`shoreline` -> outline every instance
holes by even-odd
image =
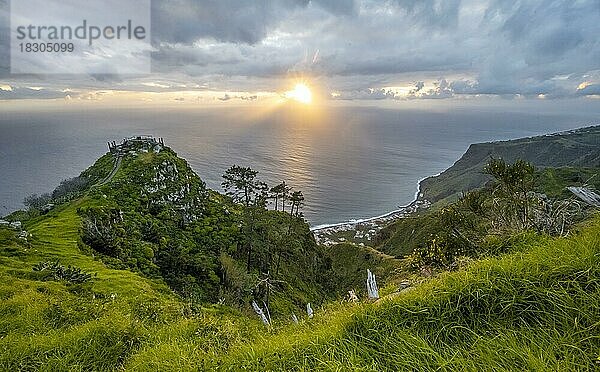
[[[354,219],[352,219],[342,222],[321,224],[310,228],[310,232],[316,233],[337,227],[348,225],[353,225],[355,226],[364,223],[374,222],[382,220],[385,221],[392,219],[391,217],[397,214],[404,214],[407,210],[412,208],[421,202],[421,206],[429,201],[419,199],[421,192],[421,182],[429,178],[439,176],[443,171],[436,174],[420,178],[417,182],[417,189],[412,200],[409,204],[402,206],[395,210],[377,216]],[[401,216],[397,218],[403,218]]]
[[[417,187],[413,201],[408,204],[397,209],[378,216],[349,220],[344,222],[318,225],[310,228],[318,244],[329,246],[340,243],[349,242],[355,243],[362,246],[370,243],[380,230],[395,220],[405,218],[421,209],[428,208],[431,204],[428,200],[422,199],[421,188],[421,182],[426,179],[432,177],[438,176],[442,173],[440,172],[435,175],[424,177],[418,180]]]
[[[399,209],[377,216],[358,219],[353,219],[343,222],[327,224],[323,224],[312,227],[310,229],[313,233],[345,225],[357,225],[362,223],[366,223],[386,219],[393,215],[402,213],[408,208],[409,208],[419,201],[416,199],[407,205],[399,207]]]

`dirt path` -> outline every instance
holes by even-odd
[[[114,163],[113,168],[107,177],[101,181],[95,186],[100,186],[105,184],[111,181],[118,171],[122,162],[122,156],[118,155]]]

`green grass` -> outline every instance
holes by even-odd
[[[399,258],[408,256],[417,248],[427,245],[432,238],[441,228],[439,219],[434,215],[433,211],[428,211],[422,214],[419,214],[400,219],[388,225],[379,232],[374,242],[376,248],[380,251]]]
[[[442,208],[457,201],[459,194],[453,193],[452,195],[439,200],[426,210],[408,217],[393,222],[386,226],[378,233],[373,242],[376,249],[399,258],[406,257],[416,249],[428,245],[429,241],[440,231],[444,229],[440,220],[435,213]],[[545,168],[539,169],[534,173],[535,191],[544,194],[552,200],[577,199],[566,187],[573,186],[586,186],[600,190],[600,168],[570,167],[559,167],[557,168]]]
[[[567,198],[573,196],[566,188],[570,186],[582,186],[586,185],[600,190],[600,168],[566,167],[548,168],[536,172],[536,184],[539,185],[538,190],[551,198]]]
[[[342,296],[347,295],[349,290],[354,290],[357,295],[366,296],[366,286],[365,281],[367,269],[371,270],[376,276],[379,287],[383,287],[394,284],[407,275],[405,262],[367,246],[361,246],[349,243],[342,243],[333,245],[326,248],[328,254],[332,259],[332,265],[335,276],[336,286]]]
[[[338,302],[315,308],[316,316],[310,320],[300,314],[300,325],[278,319],[272,329],[266,329],[253,314],[246,314],[221,306],[198,308],[177,298],[163,282],[151,280],[129,271],[111,269],[78,249],[79,218],[76,213],[77,202],[28,222],[26,227],[34,236],[27,245],[4,233],[0,236],[0,370],[253,370],[541,370],[593,370],[598,367],[600,348],[600,219],[595,219],[570,238],[554,239],[539,237],[503,256],[476,261],[464,269],[431,279],[412,290],[391,295],[376,303],[347,304]],[[37,280],[31,269],[35,263],[56,259],[65,265],[73,265],[98,276],[89,283],[74,285],[63,282]],[[361,264],[349,256],[346,261]]]
[[[295,345],[279,351],[277,338],[263,345],[260,354],[253,349],[229,356],[228,360],[235,369],[253,361],[257,369],[271,370],[288,369],[365,370],[542,370],[592,370],[598,366],[600,349],[600,225],[599,221],[575,237],[550,241],[544,238],[520,251],[497,258],[491,258],[474,263],[468,269],[440,276],[409,292],[390,297],[373,305],[360,306],[341,326],[333,326],[329,333],[317,338],[300,339]]]
[[[0,236],[0,300],[0,370],[114,370],[123,367],[132,357],[149,344],[162,344],[167,339],[188,337],[199,343],[203,339],[197,335],[210,329],[229,318],[240,319],[241,315],[228,312],[221,314],[219,309],[204,309],[199,312],[180,300],[163,282],[148,279],[130,271],[109,269],[100,261],[80,251],[78,247],[80,220],[75,210],[82,201],[59,208],[49,215],[29,222],[25,228],[34,235],[27,244],[9,237],[5,229]],[[98,275],[89,283],[74,285],[63,282],[37,280],[31,268],[39,261],[57,261]],[[259,323],[253,319],[239,324],[240,329],[251,329]]]

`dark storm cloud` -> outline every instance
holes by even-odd
[[[10,44],[10,27],[9,0],[0,0],[0,78],[8,75],[10,68],[10,56],[9,52]]]
[[[287,0],[273,1],[243,1],[231,0],[209,1],[179,0],[169,0],[165,1],[152,1],[152,12],[153,36],[157,42],[164,41],[174,43],[190,43],[200,38],[210,37],[223,42],[239,42],[253,44],[265,37],[269,28],[278,22],[281,16],[297,7],[302,5],[302,1]]]
[[[600,31],[600,4],[597,0],[567,1],[555,1],[551,2],[536,0],[513,2],[499,0],[493,2],[488,9],[483,22],[494,24],[500,21],[498,30],[490,39],[490,43],[496,42],[490,58],[483,62],[481,75],[486,79],[490,74],[492,78],[504,79],[508,77],[533,78],[539,81],[547,80],[557,75],[581,73],[599,68],[600,46],[597,35]],[[508,64],[503,68],[495,68],[502,62]]]
[[[422,98],[448,97],[454,94],[518,94],[533,95],[554,93],[559,96],[573,90],[561,85],[569,83],[576,87],[581,81],[556,82],[552,79],[559,75],[580,75],[599,68],[600,47],[596,36],[600,30],[599,6],[597,1],[557,1],[549,3],[539,0],[512,2],[502,0],[486,2],[475,1],[403,0],[349,2],[337,1],[314,2],[285,0],[262,3],[228,1],[210,4],[180,0],[164,3],[172,7],[163,14],[166,18],[172,17],[180,21],[165,33],[159,30],[157,35],[166,41],[179,43],[163,45],[156,56],[157,66],[179,67],[188,72],[264,77],[280,76],[287,71],[304,72],[330,77],[343,76],[352,77],[436,72],[440,75],[462,72],[473,76],[468,84],[447,79],[447,87],[420,94]],[[202,37],[215,39],[218,44],[206,49],[185,46]],[[380,100],[381,94],[365,94],[375,87],[366,86],[349,92],[345,96],[368,96]],[[298,62],[308,50],[320,52],[318,63]],[[278,40],[276,30],[283,34]]]
[[[190,43],[202,38],[213,38],[218,41],[239,43],[254,44],[265,38],[270,30],[288,17],[293,11],[307,7],[312,2],[308,0],[258,0],[254,1],[240,0],[221,0],[215,1],[185,0],[174,0],[160,1],[154,0],[152,6],[153,36],[157,42],[184,43]],[[312,5],[319,7],[335,15],[347,15],[352,14],[357,10],[354,1],[344,0],[313,0]]]
[[[579,30],[571,28],[566,28],[562,29],[556,29],[538,38],[534,44],[537,54],[541,57],[557,57],[577,47],[584,39],[582,34]]]
[[[358,4],[353,0],[312,0],[311,3],[324,9],[332,14],[341,15],[354,15],[358,10]]]
[[[447,0],[443,1],[435,0],[395,0],[395,2],[400,8],[404,9],[413,21],[416,21],[428,27],[439,27],[443,28],[447,27],[456,26],[458,20],[458,16],[460,8],[461,0]]]

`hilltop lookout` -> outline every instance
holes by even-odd
[[[156,138],[150,135],[140,135],[131,137],[125,138],[118,145],[116,141],[107,142],[108,148],[112,154],[120,156],[133,152],[144,151],[149,151],[160,152],[164,146],[164,141],[162,137]]]

